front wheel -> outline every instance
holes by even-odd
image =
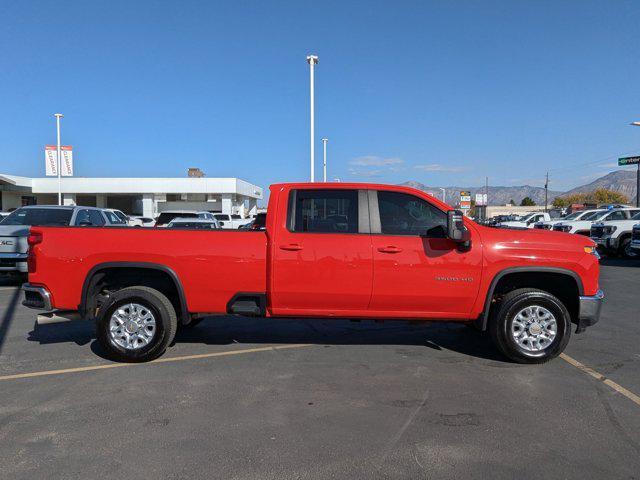
[[[620,248],[621,256],[623,256],[627,258],[638,258],[638,253],[634,250],[636,249],[631,248],[631,241],[632,241],[631,237],[626,237],[621,243]]]
[[[570,315],[566,307],[559,299],[545,291],[534,289],[518,289],[506,294],[491,319],[489,327],[492,340],[501,352],[510,359],[519,363],[544,363],[558,356],[565,348],[568,343],[571,332],[571,322]]]
[[[177,318],[175,310],[169,299],[159,291],[148,287],[137,286],[124,288],[112,294],[109,304],[101,310],[96,324],[98,341],[104,349],[109,357],[117,361],[130,362],[142,362],[152,360],[163,354],[175,336],[177,327]]]

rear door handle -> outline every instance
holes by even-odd
[[[280,246],[280,249],[290,251],[299,251],[303,249],[303,248],[301,245],[297,244],[285,244]]]
[[[384,247],[380,247],[379,246],[378,251],[384,253],[389,253],[393,254],[402,252],[402,249],[398,247],[391,245],[388,246]]]

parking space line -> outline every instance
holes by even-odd
[[[161,363],[166,363],[209,358],[244,354],[249,353],[307,347],[313,344],[292,344],[290,345],[279,345],[253,348],[249,349],[227,351],[171,357],[161,358],[150,362],[142,363],[118,363],[88,366],[55,370],[49,370],[2,376],[0,376],[0,381],[30,378],[54,375],[83,372],[125,367],[140,366]]]
[[[640,407],[640,396],[639,396],[609,379],[605,376],[567,355],[563,353],[559,355],[563,360],[585,373],[602,382],[614,390],[623,395],[635,403]]]
[[[12,290],[12,291],[17,289],[21,287],[11,287],[3,286],[5,287],[0,287],[0,291],[7,290]]]

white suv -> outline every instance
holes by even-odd
[[[575,221],[583,219],[594,212],[600,211],[598,210],[580,210],[567,215],[566,217],[553,219],[553,220],[541,222],[537,222],[534,226],[535,229],[541,229],[552,230],[554,225],[564,222],[571,221]]]
[[[534,228],[535,223],[551,221],[551,219],[549,214],[545,212],[534,212],[526,215],[517,221],[510,221],[502,222],[497,225],[498,227],[515,228]]]
[[[601,221],[593,223],[590,230],[590,237],[597,244],[600,249],[609,254],[616,254],[627,257],[636,257],[638,254],[631,246],[634,225],[640,220],[640,209],[627,209],[623,210],[619,210],[616,215]]]

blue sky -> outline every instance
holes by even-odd
[[[601,1],[273,2],[123,1],[46,2],[27,0],[1,3],[0,28],[0,172],[32,176],[44,175],[43,145],[55,142],[54,112],[63,112],[63,143],[73,145],[77,176],[184,176],[188,166],[199,166],[210,176],[237,176],[266,187],[271,182],[306,180],[309,174],[308,91],[307,53],[320,55],[316,78],[317,138],[329,137],[329,178],[396,183],[411,179],[432,185],[481,185],[486,174],[493,185],[542,184],[546,169],[551,170],[551,188],[561,189],[581,184],[613,169],[618,154],[640,153],[640,128],[627,125],[640,117],[640,58],[637,32],[640,21],[640,3],[633,1]],[[317,144],[317,176],[321,176],[321,143]]]

